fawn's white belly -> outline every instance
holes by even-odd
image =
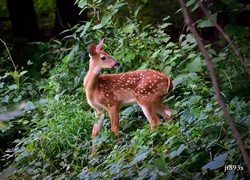
[[[121,103],[123,105],[129,105],[137,103],[135,102],[137,101],[133,98],[126,98],[128,99],[124,99]]]

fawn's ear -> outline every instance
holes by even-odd
[[[94,43],[92,41],[89,48],[89,55],[92,56],[96,54],[96,47]]]
[[[96,50],[100,51],[102,49],[104,40],[103,38],[100,43],[97,45]]]

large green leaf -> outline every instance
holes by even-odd
[[[239,25],[235,24],[233,25],[229,24],[227,25],[226,25],[224,29],[227,34],[227,35],[231,36],[236,34],[237,32],[241,31],[242,27]]]
[[[174,87],[175,87],[180,84],[184,84],[186,85],[193,82],[196,78],[197,80],[197,74],[195,73],[187,73],[189,74],[182,73],[184,74],[179,74],[173,81],[173,83]]]
[[[214,160],[208,163],[204,166],[201,168],[204,170],[208,169],[212,170],[217,169],[225,165],[225,160],[227,159],[228,155],[226,152],[225,154],[221,154],[221,155],[214,157]]]
[[[80,35],[80,37],[83,37],[90,26],[91,23],[89,22],[87,22],[86,25],[83,26],[84,28]]]
[[[118,9],[123,6],[127,4],[128,3],[121,3],[117,4],[113,7],[116,9]]]
[[[158,158],[154,160],[154,163],[153,168],[155,168],[160,171],[166,173],[170,172],[169,171],[167,167],[167,163],[163,160]]]
[[[135,157],[134,161],[137,162],[141,161],[141,160],[146,158],[148,153],[146,152],[141,154],[140,154]]]
[[[201,64],[202,66],[200,57],[196,57],[196,58],[191,61],[191,62],[186,65],[187,70],[190,72],[201,72],[202,69]]]
[[[137,27],[134,25],[136,24],[131,23],[127,24],[123,29],[123,32],[128,33],[132,33],[135,27]]]
[[[196,22],[198,22],[197,27],[203,28],[208,27],[213,27],[214,26],[210,20],[208,19],[206,20],[200,20]],[[217,20],[217,13],[211,15],[213,20],[216,22]]]
[[[145,153],[142,153],[136,156],[133,161],[129,164],[129,166],[133,166],[135,164],[139,162],[147,157],[148,152],[143,152]]]
[[[170,154],[170,158],[173,158],[180,155],[182,151],[183,151],[188,147],[183,144],[175,151],[172,151]]]
[[[102,19],[101,21],[101,25],[104,26],[109,23],[112,17],[112,14],[105,14]]]
[[[29,101],[25,104],[24,109],[26,110],[24,111],[29,111],[35,109],[35,107],[33,103]]]
[[[103,27],[102,24],[98,24],[96,25],[91,29],[95,30],[99,29]]]

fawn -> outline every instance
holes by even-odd
[[[111,121],[111,131],[113,131],[118,138],[116,142],[119,142],[119,105],[127,105],[137,103],[142,109],[144,114],[148,120],[152,130],[160,121],[157,113],[164,117],[165,120],[171,120],[170,115],[174,112],[162,103],[162,97],[172,92],[173,85],[170,78],[162,73],[154,70],[140,70],[118,74],[100,74],[101,69],[106,68],[117,68],[120,64],[108,54],[102,51],[103,43],[103,39],[96,47],[93,42],[90,44],[89,51],[90,60],[89,65],[89,70],[84,80],[84,86],[88,103],[92,107],[95,109],[95,115],[100,118],[98,123],[94,124],[92,132],[92,140],[96,137],[100,131],[103,123],[105,111],[108,111]]]

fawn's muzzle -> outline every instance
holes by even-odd
[[[118,68],[120,65],[119,61],[118,63],[117,61],[113,66],[113,68]]]

